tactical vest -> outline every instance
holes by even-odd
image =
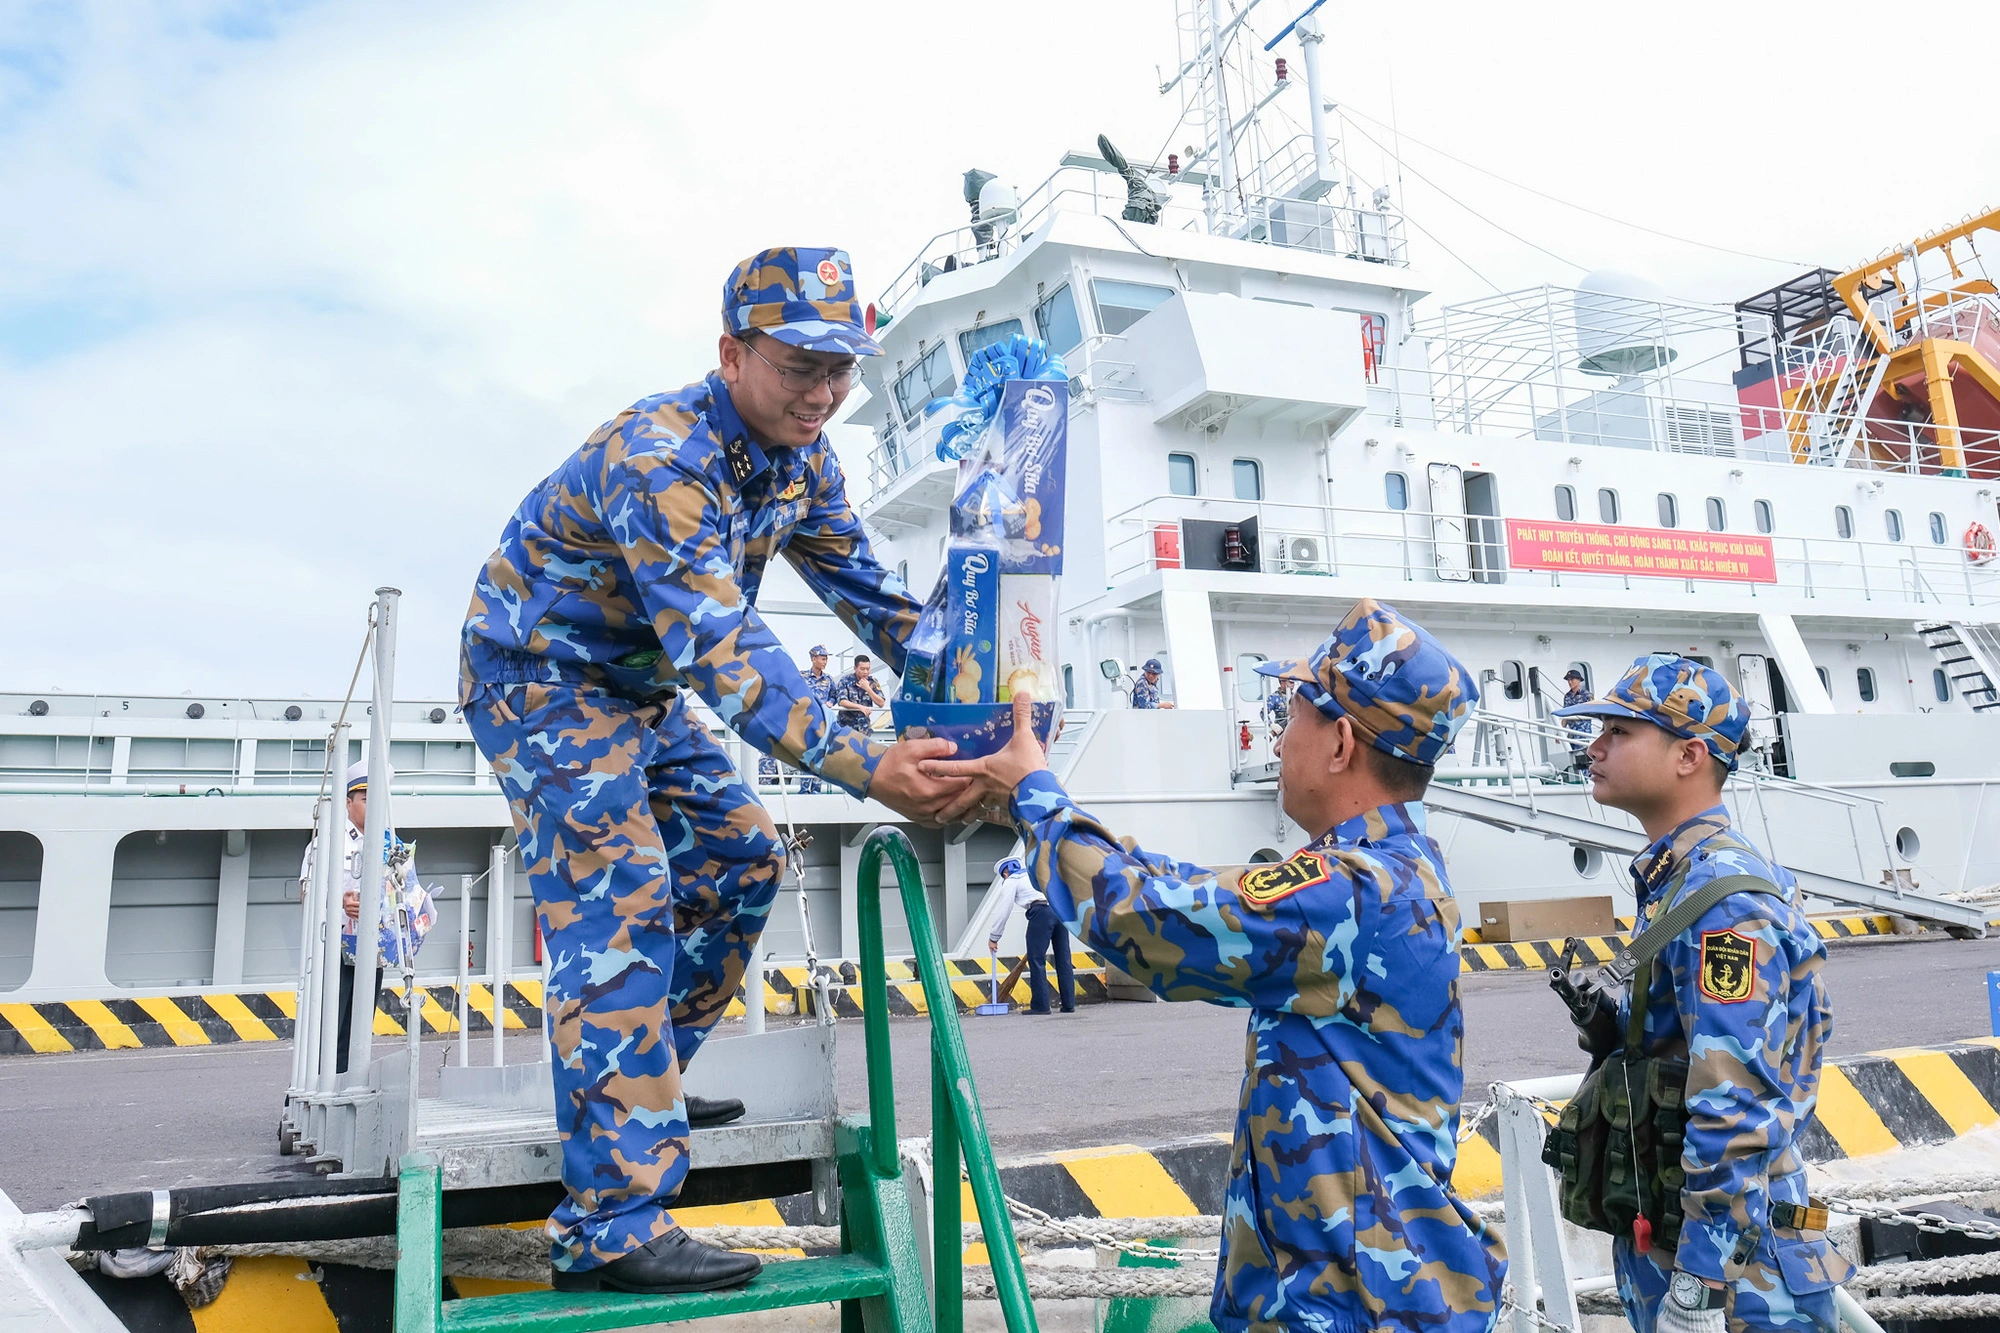
[[[1560,1204],[1563,1217],[1579,1227],[1633,1239],[1640,1253],[1659,1246],[1670,1256],[1676,1248],[1683,1223],[1681,1193],[1684,1182],[1681,1154],[1688,1118],[1684,1097],[1691,1063],[1686,1056],[1649,1057],[1644,1054],[1645,1023],[1654,957],[1674,938],[1695,924],[1713,905],[1732,893],[1753,892],[1785,898],[1782,889],[1758,876],[1734,875],[1712,881],[1660,916],[1605,966],[1608,978],[1630,982],[1630,1010],[1623,1044],[1587,1075],[1546,1139],[1541,1160],[1561,1174]],[[1664,896],[1670,904],[1687,874],[1685,867]]]

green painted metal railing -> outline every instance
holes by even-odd
[[[899,1174],[880,887],[882,858],[886,853],[894,869],[931,1024],[932,1058],[934,1317],[938,1333],[963,1333],[961,1207],[958,1185],[961,1152],[987,1239],[999,1302],[1010,1333],[1038,1331],[1026,1279],[980,1105],[950,983],[932,926],[929,903],[916,855],[906,835],[894,828],[877,828],[862,847],[858,873],[858,915],[874,1170],[889,1179]]]

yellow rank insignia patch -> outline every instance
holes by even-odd
[[[1322,854],[1310,849],[1303,849],[1286,861],[1245,870],[1240,877],[1237,888],[1238,895],[1249,906],[1263,908],[1312,885],[1328,882],[1332,877],[1331,865]]]
[[[1754,982],[1755,942],[1733,930],[1703,932],[1699,963],[1699,982],[1701,993],[1707,998],[1724,1003],[1740,1002],[1750,997]]]
[[[805,480],[803,476],[793,481],[776,499],[781,503],[789,502],[800,498],[805,493],[806,485]]]

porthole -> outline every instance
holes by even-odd
[[[1894,842],[1897,855],[1906,862],[1915,862],[1921,851],[1921,839],[1913,828],[1904,825],[1896,831]]]

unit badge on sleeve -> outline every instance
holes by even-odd
[[[1238,895],[1247,905],[1262,909],[1309,886],[1327,882],[1332,878],[1332,869],[1325,855],[1310,849],[1302,849],[1286,861],[1244,870],[1236,887]]]
[[[1703,932],[1699,964],[1699,986],[1704,997],[1723,1003],[1739,1002],[1749,998],[1754,986],[1755,942],[1733,930]]]

